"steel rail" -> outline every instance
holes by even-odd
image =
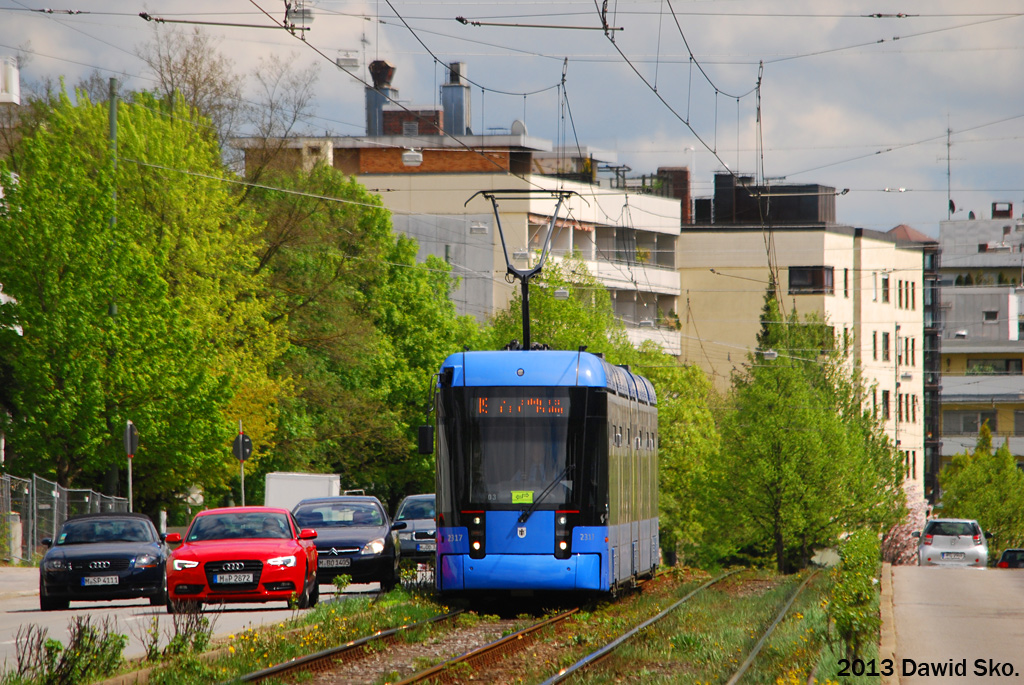
[[[336,661],[351,661],[361,657],[361,647],[376,642],[389,642],[401,632],[449,620],[463,613],[462,609],[421,621],[377,632],[372,635],[357,639],[335,647],[328,648],[306,656],[294,658],[286,662],[233,678],[219,684],[259,682],[265,679],[303,670],[319,672],[330,669]]]
[[[439,682],[449,682],[455,677],[448,675],[447,670],[458,664],[467,664],[472,668],[478,665],[493,662],[504,655],[520,651],[528,646],[536,636],[535,633],[542,629],[562,622],[577,612],[579,608],[574,608],[566,612],[537,623],[517,632],[417,673],[392,685],[409,685],[426,681]]]
[[[698,593],[710,586],[717,583],[738,572],[741,569],[734,569],[707,582],[690,592],[671,606],[660,613],[644,622],[592,653],[584,657],[572,665],[561,670],[556,674],[541,684],[543,685],[551,685],[562,682],[578,671],[606,657],[623,643],[651,625],[661,620]]]
[[[733,675],[727,682],[726,685],[735,685],[753,663],[764,644],[777,626],[785,616],[796,599],[818,572],[818,570],[814,570],[808,576],[800,585],[783,607],[767,630],[755,645],[744,661]]]

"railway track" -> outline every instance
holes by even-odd
[[[482,620],[463,627],[452,626],[435,639],[447,650],[458,648],[457,656],[410,674],[409,664],[422,660],[437,660],[428,656],[415,657],[416,646],[402,642],[402,633],[423,627],[450,625],[461,612],[454,612],[386,631],[234,679],[229,682],[259,682],[273,677],[276,682],[290,682],[292,676],[301,672],[314,673],[313,678],[304,681],[318,685],[344,685],[385,680],[396,685],[410,685],[414,683],[450,683],[467,681],[494,682],[524,675],[518,671],[517,659],[532,658],[534,671],[544,665],[536,663],[550,647],[541,648],[542,641],[563,631],[572,640],[572,631],[587,632],[587,625],[578,607],[535,622],[524,628],[503,636],[515,622]],[[591,669],[639,634],[654,626],[706,590],[736,574],[735,570],[708,580],[660,612],[618,635],[571,665],[560,669],[553,662],[543,685],[562,683]],[[811,573],[793,592],[728,681],[729,685],[740,682],[771,634],[815,575]],[[404,664],[404,669],[393,667],[398,663]],[[367,663],[376,660],[383,664]]]
[[[234,678],[224,683],[258,683],[271,678],[286,679],[290,676],[299,673],[322,673],[335,670],[340,666],[362,659],[376,650],[396,642],[403,634],[423,627],[435,625],[453,620],[464,612],[460,610],[435,616],[429,619],[383,631],[302,657],[296,658],[280,664]]]

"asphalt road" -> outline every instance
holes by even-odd
[[[67,644],[69,622],[74,616],[89,615],[101,620],[108,617],[116,621],[116,631],[129,636],[129,643],[125,651],[126,658],[144,656],[144,636],[151,627],[153,619],[158,619],[161,636],[160,647],[165,646],[173,627],[172,618],[163,607],[151,607],[147,599],[103,602],[72,602],[68,610],[45,612],[39,611],[38,588],[39,568],[0,567],[0,671],[15,669],[18,633],[33,625],[46,628],[48,636]],[[288,609],[282,601],[265,604],[246,604],[228,605],[223,609],[208,607],[203,611],[212,620],[214,637],[236,633],[249,627],[282,622],[292,617],[298,610]],[[377,592],[378,583],[362,585],[351,585],[343,596]],[[321,585],[321,601],[332,599],[334,588],[328,585]]]
[[[882,682],[908,684],[969,683],[1024,683],[1024,569],[986,569],[898,566],[891,569],[890,624],[883,632],[879,671],[891,666],[892,676],[882,678]],[[883,622],[886,622],[885,580],[883,571]],[[885,649],[886,631],[890,632],[891,654]]]

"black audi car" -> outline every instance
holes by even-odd
[[[331,583],[336,576],[348,574],[354,583],[379,582],[384,592],[394,588],[400,581],[400,549],[395,531],[406,528],[405,522],[392,524],[382,504],[375,496],[347,495],[303,500],[296,505],[293,514],[300,527],[316,529],[317,533],[316,544],[318,555],[317,579],[319,583]]]
[[[147,597],[152,605],[163,605],[166,601],[166,582],[165,561],[169,552],[160,533],[146,515],[125,513],[84,514],[69,518],[61,528],[56,540],[46,538],[41,542],[49,547],[40,564],[40,610],[47,611],[68,608],[70,601],[96,601]]]

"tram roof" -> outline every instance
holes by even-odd
[[[443,363],[442,368],[453,368],[452,386],[481,387],[485,386],[526,387],[562,386],[605,387],[619,395],[653,405],[657,403],[656,393],[649,380],[624,368],[610,364],[594,354],[583,352],[548,350],[477,351],[451,354]]]

